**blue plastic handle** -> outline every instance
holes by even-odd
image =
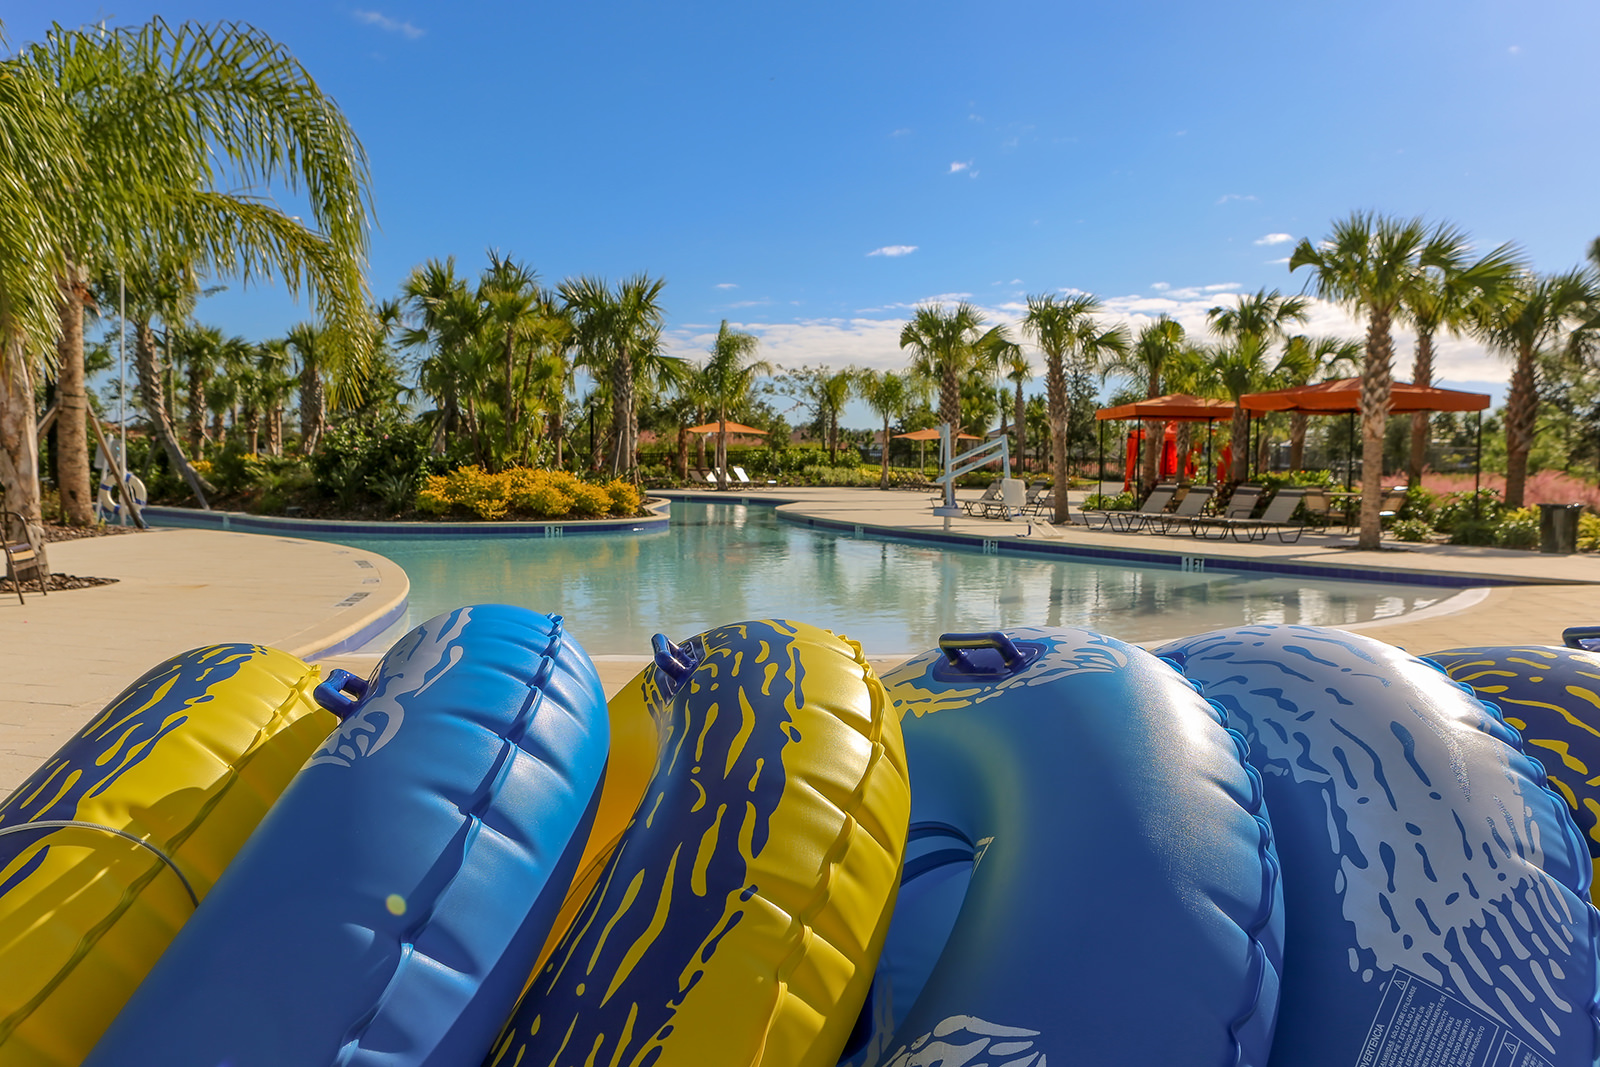
[[[1600,626],[1574,626],[1566,629],[1563,633],[1563,641],[1567,647],[1591,651],[1600,650]]]
[[[364,679],[342,669],[335,669],[330,672],[327,680],[316,686],[313,692],[314,699],[323,708],[333,713],[342,721],[348,719],[355,711],[368,693],[369,683]]]
[[[968,633],[946,633],[939,638],[939,646],[950,664],[965,667],[971,667],[966,651],[976,649],[992,649],[998,652],[1007,669],[1014,669],[1024,661],[1024,654],[1005,633],[1000,631]]]
[[[657,633],[651,639],[654,661],[657,667],[670,677],[676,684],[681,685],[693,671],[695,664],[692,655],[687,646],[676,645],[663,634]]]

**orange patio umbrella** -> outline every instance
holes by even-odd
[[[1096,420],[1148,419],[1166,421],[1213,421],[1230,418],[1234,410],[1234,404],[1228,400],[1196,397],[1185,394],[1171,394],[1098,410]]]
[[[895,439],[906,439],[916,441],[931,441],[940,439],[940,430],[936,427],[932,427],[897,435],[894,435]],[[983,440],[980,437],[958,432],[956,435],[957,439],[974,440]]]
[[[1360,411],[1360,379],[1352,377],[1318,384],[1245,395],[1240,398],[1240,406],[1252,412],[1282,411],[1315,414],[1351,413]],[[1490,406],[1491,396],[1484,394],[1420,386],[1396,381],[1391,390],[1391,414],[1426,412],[1482,411]]]
[[[688,433],[717,433],[723,424],[729,434],[766,435],[768,431],[733,422],[729,421],[724,424],[714,422],[687,428]]]

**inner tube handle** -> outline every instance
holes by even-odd
[[[654,663],[676,683],[681,685],[693,671],[694,661],[687,648],[673,643],[664,634],[658,633],[651,638]]]
[[[314,688],[313,697],[321,707],[337,716],[342,722],[352,715],[369,692],[369,684],[366,680],[343,669],[333,669],[326,680]]]
[[[966,633],[948,633],[940,636],[939,646],[951,666],[970,667],[966,652],[973,649],[992,649],[998,652],[1007,668],[1014,669],[1023,662],[1023,654],[1003,631],[989,631]]]

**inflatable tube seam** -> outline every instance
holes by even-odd
[[[1265,807],[1265,789],[1259,773],[1248,761],[1249,744],[1242,734],[1228,726],[1226,709],[1218,702],[1206,696],[1203,685],[1188,677],[1182,657],[1160,656],[1161,660],[1177,673],[1201,698],[1217,724],[1223,728],[1234,745],[1236,758],[1249,784],[1250,794],[1247,801],[1235,798],[1241,808],[1252,817],[1258,828],[1258,852],[1262,873],[1261,895],[1256,912],[1248,924],[1239,926],[1250,942],[1251,966],[1256,976],[1254,988],[1249,1001],[1229,1023],[1228,1032],[1236,1064],[1242,1063],[1245,1052],[1240,1036],[1241,1031],[1260,1011],[1270,960],[1262,939],[1272,920],[1280,873],[1273,846],[1273,833]]]

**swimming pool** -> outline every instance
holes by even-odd
[[[1243,623],[1301,623],[1343,626],[1401,614],[1439,603],[1456,591],[1432,586],[1353,582],[985,555],[978,549],[937,548],[818,530],[780,521],[769,506],[674,501],[667,532],[556,538],[365,537],[346,533],[323,538],[381,553],[403,567],[412,582],[407,617],[366,646],[369,651],[383,650],[408,629],[442,611],[469,603],[508,602],[565,617],[568,628],[592,655],[647,655],[651,635],[660,631],[677,640],[727,622],[770,617],[795,618],[848,635],[873,654],[910,653],[934,647],[941,633],[1035,625],[1084,625],[1133,642],[1150,642]]]

